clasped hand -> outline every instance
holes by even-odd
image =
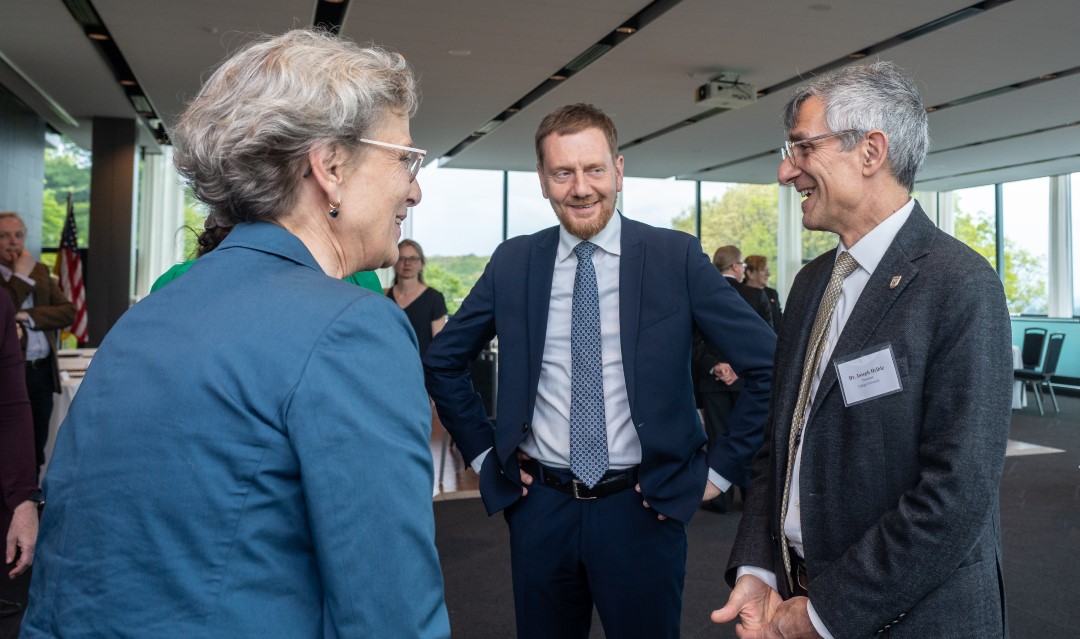
[[[804,597],[794,597],[784,602],[777,591],[753,575],[743,575],[738,580],[725,606],[711,614],[711,620],[715,623],[728,623],[738,618],[735,635],[740,639],[816,639],[820,637],[812,625],[807,611],[808,599]]]

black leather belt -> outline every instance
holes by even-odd
[[[798,555],[794,548],[789,546],[789,554],[791,566],[791,574],[793,586],[792,596],[808,596],[808,586],[809,582],[804,559]]]
[[[26,368],[31,369],[35,369],[42,368],[48,366],[50,361],[48,357],[32,360],[26,360],[25,364]]]
[[[535,460],[527,460],[521,463],[521,469],[538,479],[545,485],[570,495],[576,499],[586,500],[609,496],[628,488],[633,488],[637,483],[637,467],[621,470],[609,471],[594,487],[590,488],[579,480],[572,477],[568,480],[560,479],[559,474],[569,474],[569,470],[546,467]]]

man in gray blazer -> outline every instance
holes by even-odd
[[[999,487],[1010,417],[1010,322],[1000,279],[982,256],[934,227],[910,193],[928,146],[927,115],[913,82],[890,62],[839,69],[815,78],[791,99],[784,114],[787,134],[777,179],[801,192],[804,227],[837,233],[840,245],[807,265],[796,277],[778,342],[766,443],[754,461],[748,500],[725,576],[734,589],[725,607],[712,614],[718,624],[740,618],[740,637],[1007,637],[999,517]]]

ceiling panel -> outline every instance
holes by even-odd
[[[693,91],[722,69],[738,72],[742,81],[764,89],[975,3],[971,0],[683,0],[613,50],[447,162],[449,167],[533,170],[532,136],[541,117],[557,107],[577,100],[595,103],[614,117],[624,145],[705,112],[693,100]],[[649,3],[643,0],[351,0],[342,33],[359,42],[373,41],[403,52],[418,72],[424,97],[411,129],[415,144],[429,150],[429,163],[447,152]],[[212,67],[258,32],[276,33],[312,23],[316,0],[91,0],[154,106],[169,126]],[[1080,39],[1073,34],[1080,19],[1080,3],[1073,0],[1015,0],[881,53],[913,72],[929,106],[1080,66]],[[0,0],[0,51],[83,125],[64,129],[32,96],[23,98],[53,124],[89,144],[89,117],[133,117],[131,107],[110,71],[59,0]],[[627,175],[651,177],[681,176],[723,181],[774,182],[778,156],[772,153],[783,137],[778,114],[791,90],[789,86],[748,106],[669,131],[625,150]],[[933,149],[945,149],[1080,119],[1080,76],[1074,76],[931,114]],[[955,183],[960,172],[964,183],[1069,167],[1064,134],[977,146],[978,151],[932,154],[919,180],[934,184]],[[0,81],[19,95],[33,92],[0,63]],[[972,173],[1016,163],[1018,157],[1031,168]]]

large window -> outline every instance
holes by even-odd
[[[559,223],[550,204],[543,196],[537,172],[508,172],[508,211],[507,238],[530,234],[555,225]]]
[[[701,240],[704,251],[711,256],[719,246],[732,245],[737,246],[745,257],[751,255],[763,255],[774,265],[777,257],[778,213],[778,184],[759,185],[703,182],[701,189]],[[676,227],[693,233],[693,208],[692,203],[687,212],[677,220]]]
[[[1004,237],[1004,249],[1005,265],[1004,274],[1005,290],[1010,313],[1047,315],[1048,307],[1049,199],[1049,177],[1005,183],[1003,187]]]
[[[45,149],[42,229],[40,244],[43,250],[41,260],[52,267],[67,213],[67,196],[71,193],[76,222],[78,243],[79,248],[88,248],[89,226],[89,191],[92,155],[65,137],[49,133],[46,137]]]
[[[423,194],[421,203],[412,210],[412,236],[423,248],[428,261],[424,272],[426,283],[444,293],[450,313],[455,312],[482,272],[491,254],[502,238],[502,172],[438,168],[431,166],[423,168],[418,177]]]
[[[955,208],[954,229],[955,237],[969,246],[985,258],[996,268],[995,188],[993,185],[958,190],[954,192],[954,204]]]
[[[623,181],[622,204],[621,211],[627,217],[659,228],[678,228],[675,223],[682,218],[685,211],[689,208],[692,217],[695,204],[695,187],[693,182],[667,179],[633,178],[626,177]],[[693,233],[692,222],[689,233]]]
[[[1070,209],[1072,233],[1071,244],[1072,278],[1073,282],[1073,316],[1080,316],[1080,173],[1073,173],[1071,177],[1071,198]]]

